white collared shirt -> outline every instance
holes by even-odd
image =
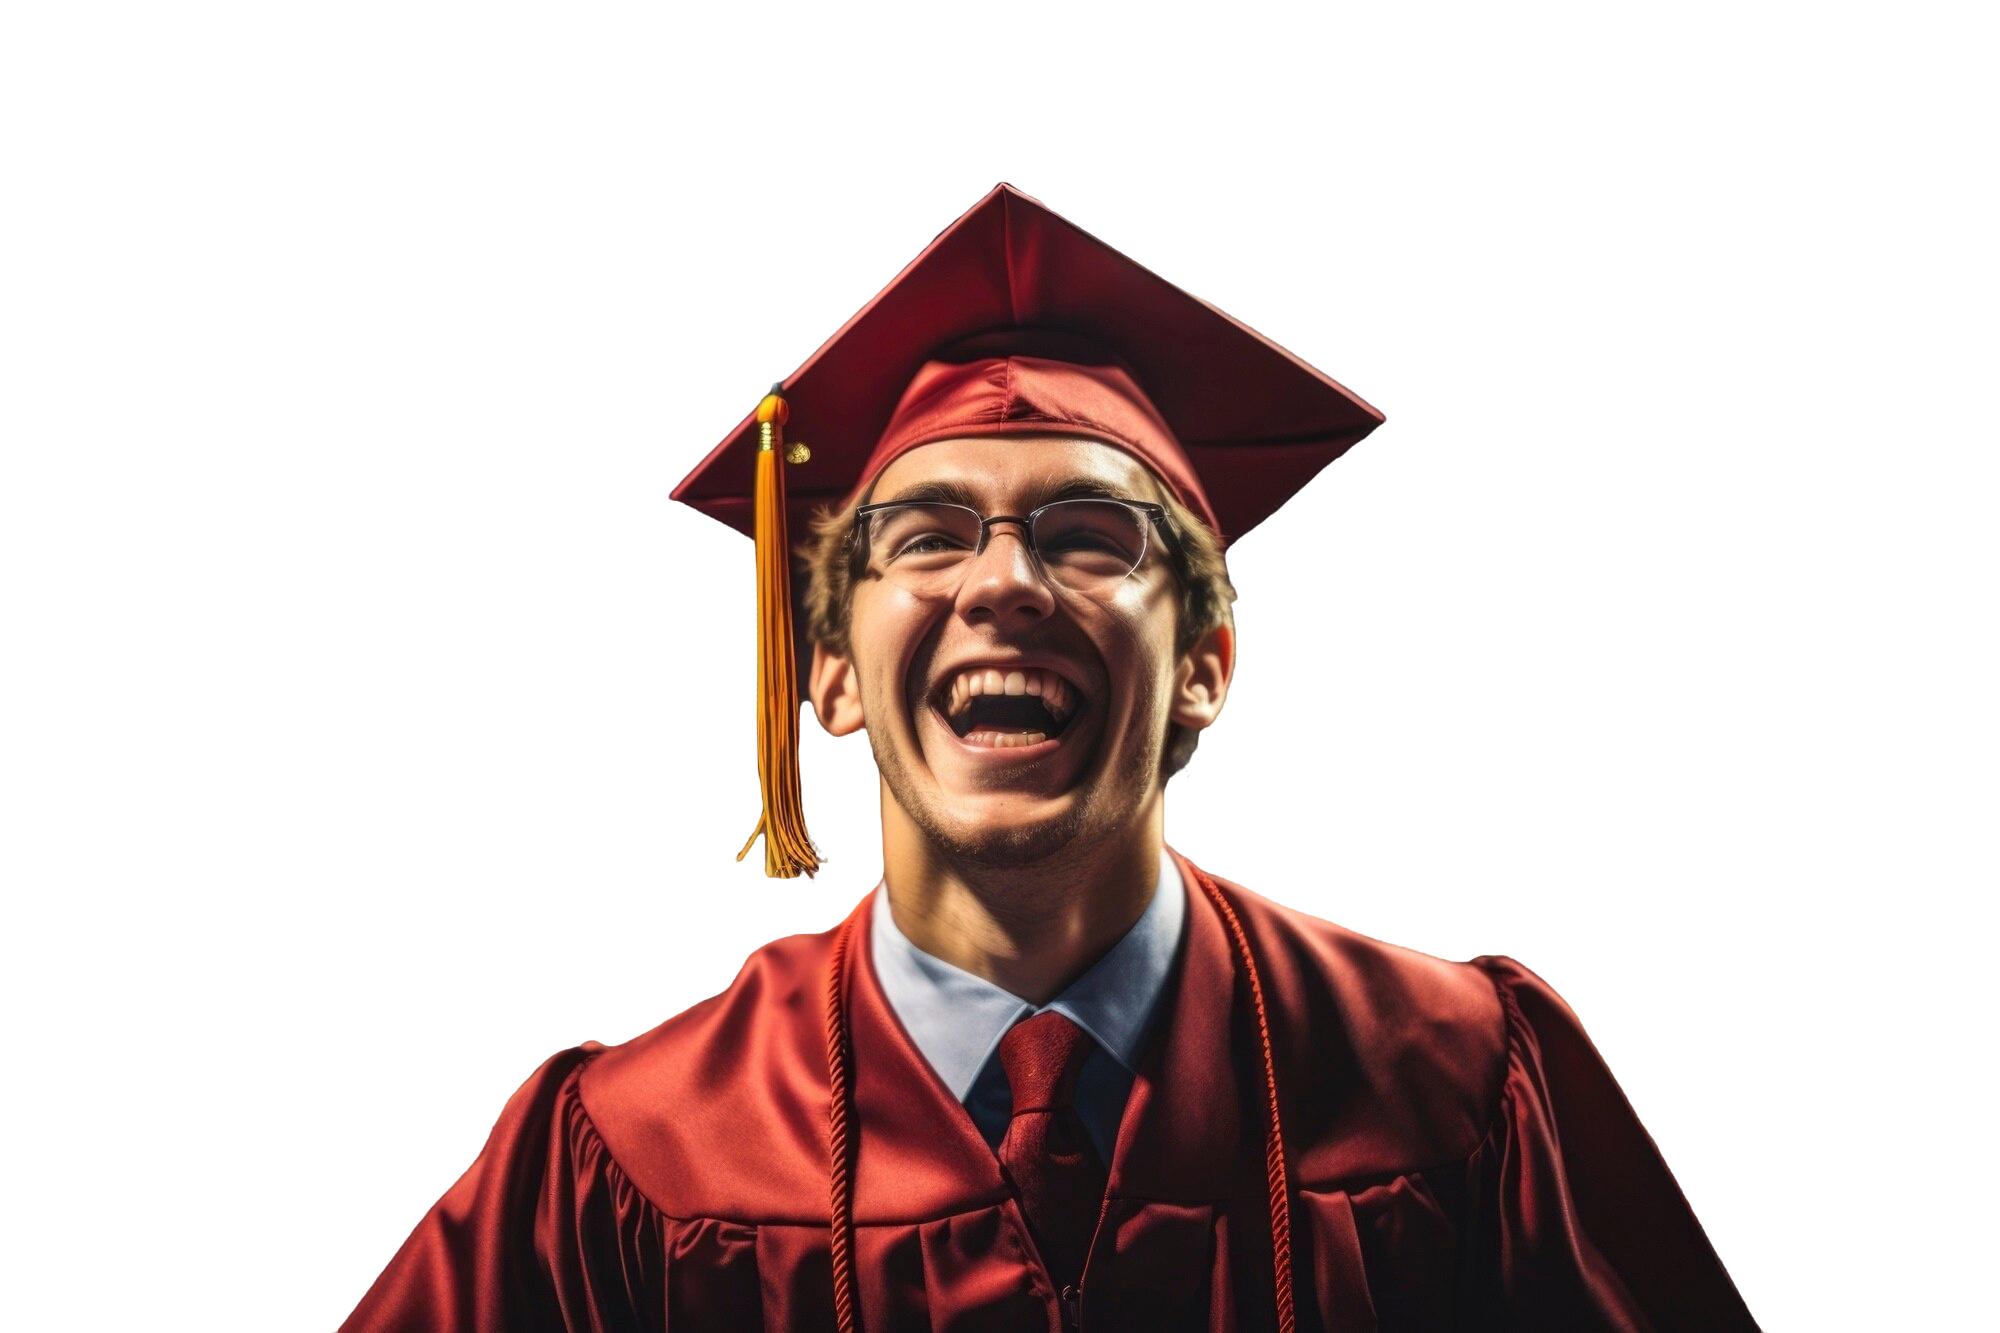
[[[1185,888],[1171,857],[1162,849],[1159,879],[1147,908],[1128,932],[1093,966],[1045,1006],[1037,1006],[919,949],[894,925],[885,885],[878,886],[872,909],[871,952],[878,980],[895,1015],[941,1081],[965,1106],[987,1141],[997,1147],[1011,1113],[1011,1094],[995,1052],[1002,1036],[1019,1020],[1047,1009],[1064,1013],[1096,1042],[1080,1071],[1075,1105],[1102,1161],[1108,1163],[1146,1035],[1174,962],[1186,915]]]

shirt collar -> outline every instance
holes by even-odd
[[[1171,857],[1162,849],[1159,878],[1147,908],[1136,923],[1102,958],[1047,1005],[1038,1007],[977,976],[927,954],[909,941],[892,920],[885,884],[877,888],[871,915],[871,954],[881,988],[909,1036],[952,1094],[962,1102],[1002,1036],[1020,1019],[1049,1008],[1066,1014],[1128,1071],[1135,1071],[1147,1026],[1166,983],[1186,915],[1186,891]]]

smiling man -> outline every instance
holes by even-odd
[[[1291,911],[1191,864],[1165,845],[1165,788],[1224,708],[1237,653],[1224,549],[1381,420],[1373,409],[1312,368],[1003,185],[957,222],[717,448],[675,494],[759,538],[767,592],[761,745],[768,869],[811,872],[788,737],[797,709],[784,582],[787,520],[810,521],[801,648],[812,709],[832,734],[866,733],[881,775],[883,881],[834,932],[779,940],[754,953],[731,988],[620,1047],[586,1045],[552,1058],[509,1103],[478,1161],[426,1217],[345,1326],[352,1330],[1754,1328],[1666,1167],[1574,1018],[1547,985],[1507,958],[1447,964]],[[816,433],[796,497],[775,484],[788,415]]]

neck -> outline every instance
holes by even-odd
[[[1163,803],[1159,792],[1128,826],[1089,846],[1071,845],[1037,863],[1000,867],[973,862],[935,844],[903,812],[884,787],[883,800],[884,859],[890,906],[896,926],[917,948],[1037,1005],[1051,1000],[1106,953],[1142,916],[1158,883],[1163,842]]]

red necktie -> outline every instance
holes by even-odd
[[[1105,1171],[1072,1104],[1079,1071],[1093,1044],[1088,1034],[1061,1013],[1046,1010],[1016,1025],[1003,1036],[998,1053],[1013,1096],[1012,1117],[998,1149],[999,1160],[1014,1186],[1050,1278],[1059,1289],[1078,1284],[1100,1214],[1107,1183]]]

